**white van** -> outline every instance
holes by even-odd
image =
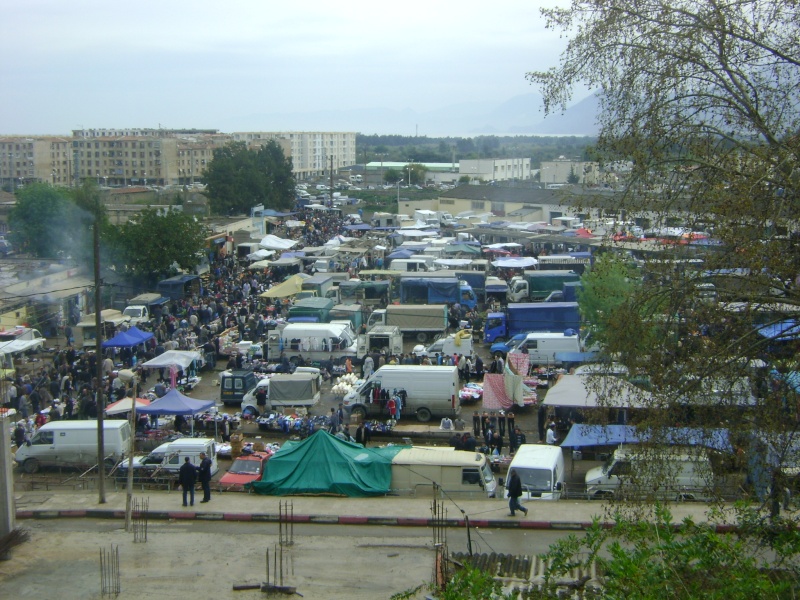
[[[564,484],[565,472],[563,453],[559,446],[532,444],[523,444],[518,449],[508,468],[508,472],[516,471],[520,478],[523,494],[521,498],[529,500],[558,500],[561,496]]]
[[[640,498],[653,496],[658,499],[681,500],[704,500],[710,497],[709,491],[713,482],[713,474],[709,457],[703,449],[649,448],[619,447],[603,466],[592,468],[586,473],[585,480],[588,499],[605,499],[621,495]]]
[[[453,418],[459,416],[461,408],[458,394],[460,387],[457,366],[384,365],[377,370],[365,381],[345,395],[342,403],[353,414],[360,414],[362,419],[369,418],[388,418],[389,414],[380,398],[380,392],[385,389],[390,394],[403,389],[406,393],[406,406],[402,409],[401,416],[414,414],[420,422],[428,422],[432,416]]]
[[[496,496],[496,483],[489,463],[485,455],[479,452],[458,451],[450,447],[415,447],[399,450],[392,460],[392,477],[390,489],[393,494],[432,495],[434,483],[438,485],[442,494],[449,496],[455,494],[469,497],[486,495],[491,498]]]
[[[205,453],[212,461],[211,472],[213,476],[219,469],[217,461],[217,451],[215,439],[210,438],[181,438],[162,444],[155,449],[149,455],[133,457],[134,474],[138,476],[155,475],[178,475],[181,466],[186,456],[190,456],[190,462],[196,466],[201,465],[200,452]],[[124,478],[127,474],[129,460],[125,460],[120,465],[118,470],[119,476]]]
[[[306,361],[319,361],[343,359],[356,356],[357,344],[356,337],[349,322],[345,323],[290,323],[281,328],[270,331],[267,339],[269,356],[277,360],[283,352],[291,363],[299,364],[301,356]]]
[[[98,442],[97,438],[98,426],[96,420],[71,420],[47,423],[40,428],[25,445],[17,450],[15,460],[26,473],[31,474],[35,473],[43,466],[88,468],[98,463]],[[103,420],[104,444],[103,461],[108,468],[120,461],[129,450],[131,431],[128,421],[124,420]]]
[[[426,272],[434,270],[432,263],[430,266],[426,259],[419,258],[399,259],[400,258],[391,260],[389,269],[402,272]],[[431,261],[434,259],[431,256]]]
[[[568,335],[564,333],[540,332],[533,332],[526,335],[525,339],[521,340],[510,352],[515,353],[520,353],[524,347],[529,355],[530,364],[537,365],[560,365],[561,361],[556,358],[557,353],[572,352],[576,353],[581,352],[581,340],[578,334]]]
[[[423,351],[432,357],[438,354],[446,356],[451,356],[455,354],[461,354],[470,357],[474,354],[472,334],[466,335],[459,332],[438,339],[426,348],[424,346],[420,347],[415,346],[413,351],[419,354]]]

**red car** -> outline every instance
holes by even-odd
[[[261,479],[267,462],[272,455],[270,452],[255,452],[251,454],[242,455],[235,459],[231,467],[228,471],[219,481],[219,488],[222,490],[231,490],[240,491],[244,490],[245,484]]]

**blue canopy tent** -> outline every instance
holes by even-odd
[[[102,348],[126,348],[136,346],[144,342],[143,341],[140,336],[137,336],[126,331],[121,331],[111,338],[102,342]]]
[[[154,337],[154,334],[150,332],[145,332],[139,329],[135,326],[130,326],[126,333],[131,336],[139,338],[141,342],[146,341]]]
[[[387,255],[387,259],[391,260],[396,259],[408,259],[414,254],[414,250],[404,249],[399,249]]]
[[[188,397],[180,393],[177,389],[173,388],[162,397],[154,401],[146,407],[139,409],[138,412],[145,414],[168,415],[189,415],[193,416],[215,406],[215,400],[199,400]],[[191,429],[193,435],[194,420],[192,418]]]
[[[365,231],[373,229],[369,224],[363,223],[359,223],[361,224],[348,225],[343,228],[350,231]]]
[[[645,442],[655,438],[669,445],[701,446],[727,453],[733,453],[733,448],[729,439],[728,430],[722,428],[705,430],[696,428],[662,428],[655,432],[648,429],[640,431],[637,427],[625,425],[606,425],[574,424],[561,444],[562,447],[617,446],[623,444],[635,444]]]

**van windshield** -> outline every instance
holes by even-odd
[[[522,488],[525,491],[550,491],[552,488],[551,480],[552,472],[548,469],[523,468],[515,467],[520,477]]]

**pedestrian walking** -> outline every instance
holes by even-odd
[[[193,506],[194,502],[195,485],[197,478],[197,469],[190,461],[190,457],[186,456],[184,464],[179,468],[179,482],[182,488],[183,498],[183,507],[187,506],[187,495],[190,501],[190,505]]]
[[[515,516],[515,511],[518,510],[523,512],[527,516],[529,510],[521,505],[519,499],[522,494],[522,487],[520,478],[516,471],[517,470],[510,470],[506,488],[509,499],[509,508],[510,512],[508,516]]]

